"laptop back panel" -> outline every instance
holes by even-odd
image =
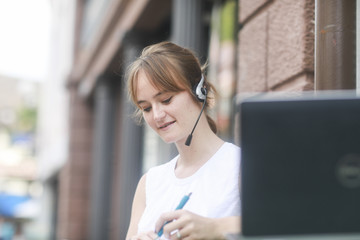
[[[360,99],[313,99],[270,101],[252,101],[241,103],[241,134],[242,164],[241,168],[242,226],[243,234],[247,236],[272,235],[316,234],[325,233],[347,233],[360,232]]]

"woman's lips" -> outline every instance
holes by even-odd
[[[174,121],[166,123],[158,128],[163,129],[176,122],[177,121]]]

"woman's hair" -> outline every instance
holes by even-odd
[[[203,69],[198,59],[192,51],[170,42],[162,42],[157,44],[151,45],[143,49],[141,56],[134,61],[127,69],[128,88],[129,96],[133,102],[138,108],[135,114],[140,118],[141,114],[140,107],[138,106],[137,91],[138,76],[140,71],[146,74],[153,86],[161,91],[167,91],[174,92],[187,91],[193,96],[194,100],[200,103],[192,90],[198,85],[203,74]],[[209,93],[216,94],[216,91],[212,84],[206,81],[206,77],[204,75],[205,81],[204,85],[208,91],[205,110],[208,108],[210,100]],[[213,132],[217,131],[215,122],[206,114],[207,120]]]

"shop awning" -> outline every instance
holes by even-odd
[[[0,193],[0,216],[14,218],[29,218],[34,217],[38,209],[37,210],[37,205],[32,198],[28,196],[14,195],[2,193]]]

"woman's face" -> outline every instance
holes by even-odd
[[[137,94],[138,104],[143,112],[143,116],[147,124],[167,143],[180,142],[184,142],[190,133],[200,111],[200,106],[193,99],[190,93],[186,91],[176,92],[168,92],[159,90],[153,86],[144,72],[140,71],[138,75]]]

